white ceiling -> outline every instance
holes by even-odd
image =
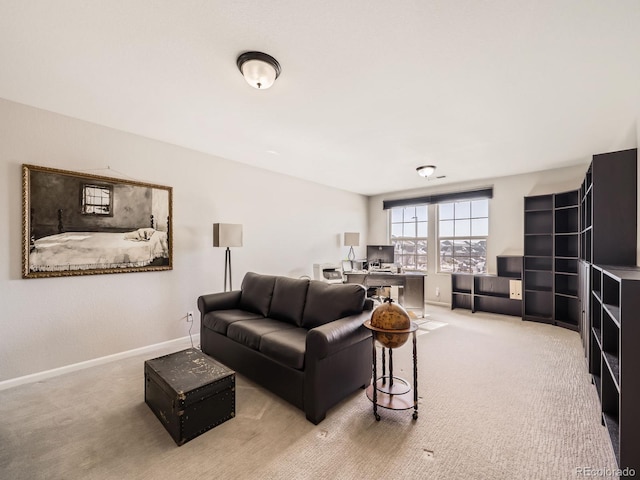
[[[587,163],[592,154],[636,147],[640,99],[640,0],[407,0],[400,2],[385,0],[56,0],[0,0],[0,97],[252,165],[367,195],[425,186],[425,181],[414,172],[418,165],[435,164],[445,178],[428,185],[507,175]],[[283,73],[270,90],[257,91],[244,82],[234,62],[246,50],[261,50],[279,59]]]

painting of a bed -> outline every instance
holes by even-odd
[[[35,241],[30,254],[30,266],[32,272],[47,272],[76,270],[105,269],[156,266],[166,263],[169,255],[167,233],[148,229],[154,231],[146,240],[138,240],[128,237],[126,233],[82,232],[70,232],[47,236]],[[139,234],[138,230],[129,233]]]
[[[171,269],[171,188],[167,187],[25,165],[23,169],[24,203],[24,238],[23,277],[28,278],[48,276],[81,275],[96,273],[115,273]]]

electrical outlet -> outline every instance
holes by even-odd
[[[439,287],[436,287],[435,291],[436,297],[439,297],[440,295],[440,291]]]
[[[191,323],[192,321],[193,323],[193,311],[188,311],[187,314],[187,322]]]

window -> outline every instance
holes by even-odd
[[[391,208],[391,242],[394,246],[395,256],[395,262],[407,270],[427,271],[427,244],[428,228],[427,205],[414,205],[410,206]]]
[[[440,252],[440,272],[449,272],[486,273],[486,245],[488,234],[488,199],[442,203],[438,205],[438,236]]]
[[[82,214],[95,215],[112,216],[112,186],[103,186],[88,184],[82,186]]]

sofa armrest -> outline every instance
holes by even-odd
[[[237,308],[241,294],[241,290],[224,292],[203,295],[198,298],[198,308],[202,315],[210,311],[219,310],[227,310]]]
[[[322,359],[361,341],[371,337],[371,332],[363,325],[366,320],[370,318],[371,312],[366,310],[359,314],[353,315],[336,320],[309,330],[306,339],[306,357],[316,359]]]

